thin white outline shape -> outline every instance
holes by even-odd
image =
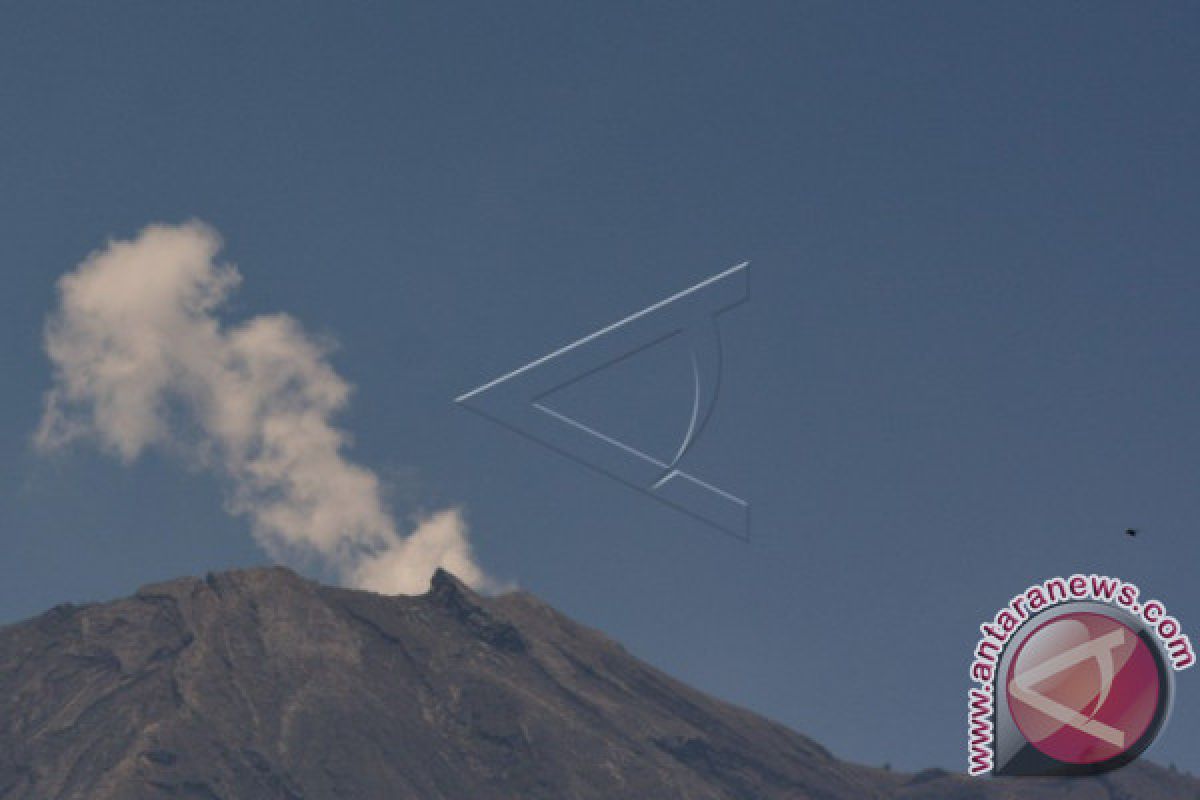
[[[1124,628],[1119,628],[1103,636],[1078,645],[1032,668],[1014,676],[1009,685],[1010,693],[1026,704],[1057,721],[1122,749],[1126,740],[1124,732],[1094,719],[1108,697],[1115,675],[1113,651],[1125,643],[1126,632]],[[1101,671],[1101,692],[1090,718],[1036,691],[1032,687],[1044,680],[1089,659],[1095,659]]]
[[[711,365],[713,392],[706,396],[702,390],[702,370],[700,360],[694,348],[690,354],[693,377],[693,400],[686,432],[677,450],[669,462],[665,462],[611,437],[551,408],[540,400],[566,384],[560,383],[531,397],[529,407],[566,426],[654,468],[656,477],[644,485],[579,454],[537,436],[506,418],[470,403],[489,391],[610,335],[628,333],[634,323],[746,271],[750,262],[742,262],[603,328],[488,382],[455,398],[455,402],[492,419],[533,440],[698,519],[740,539],[747,539],[749,503],[679,469],[678,465],[697,440],[714,408],[720,380],[720,339],[714,316],[731,306],[707,310],[706,318],[698,325],[681,326],[656,340],[639,343],[637,349],[647,349],[681,332],[695,332],[701,328],[715,341],[715,362]],[[709,495],[737,510],[730,518],[739,522],[718,521],[660,493],[664,487],[675,494]],[[676,479],[682,479],[682,487],[674,490],[666,486]],[[609,363],[629,357],[635,351],[627,351]],[[581,376],[575,374],[567,383]],[[743,295],[733,306],[744,300]]]
[[[735,273],[749,267],[749,262],[742,262],[687,289],[681,291],[625,318],[531,362],[485,384],[455,398],[455,403],[461,403],[494,387],[592,341],[658,310],[686,296],[694,293]]]

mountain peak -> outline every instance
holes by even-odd
[[[474,591],[468,587],[465,583],[444,568],[438,567],[433,574],[430,583],[430,593],[437,596],[452,594],[463,597],[477,597]]]
[[[841,762],[801,734],[692,690],[634,658],[604,637],[522,594],[481,597],[444,569],[435,573],[425,597],[393,597],[322,586],[281,567],[224,572],[144,586],[133,598],[67,609],[0,629],[0,796],[7,800],[112,800],[184,797],[271,800],[462,800],[646,800],[782,800],[805,796],[837,800],[944,800],[957,797],[1066,800],[1078,786],[1063,781],[970,781],[954,775],[911,777]],[[1147,764],[1138,764],[1104,779],[1115,795],[1152,800],[1197,796],[1200,782]]]

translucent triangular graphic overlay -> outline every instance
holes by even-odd
[[[1115,674],[1113,651],[1125,643],[1125,630],[1117,629],[1104,636],[1081,644],[1015,676],[1009,685],[1010,692],[1024,703],[1062,724],[1117,747],[1125,747],[1125,733],[1095,719],[1109,694]],[[1095,660],[1101,672],[1101,689],[1090,718],[1036,691],[1034,687],[1043,681],[1088,660]]]
[[[722,353],[717,316],[749,298],[748,264],[744,262],[468,392],[454,401],[574,460],[599,471],[739,539],[749,539],[749,503],[683,470],[679,465],[701,435],[718,401],[721,383]],[[689,345],[693,382],[693,401],[686,432],[670,460],[665,462],[548,407],[542,399],[587,374],[598,372],[676,336],[684,336]]]

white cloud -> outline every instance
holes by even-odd
[[[112,242],[59,280],[60,306],[47,323],[45,347],[54,367],[54,380],[34,442],[41,450],[52,450],[78,439],[90,439],[128,464],[149,448],[160,448],[197,461],[227,478],[230,486],[229,510],[250,520],[256,540],[280,561],[315,554],[329,561],[351,585],[389,593],[421,593],[434,569],[441,566],[476,588],[491,583],[473,560],[462,514],[454,508],[425,517],[409,535],[402,534],[382,501],[378,476],[346,459],[347,435],[332,424],[333,417],[346,406],[352,389],[329,365],[327,348],[313,340],[292,317],[281,314],[257,317],[235,327],[225,327],[215,314],[242,278],[234,266],[215,261],[222,242],[214,229],[196,222],[177,226],[151,225],[132,241]]]

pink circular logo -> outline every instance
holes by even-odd
[[[1095,612],[1076,612],[1059,616],[1038,627],[1021,645],[1009,667],[1006,685],[1008,704],[1013,721],[1030,744],[1048,757],[1067,764],[1095,764],[1117,757],[1136,747],[1155,721],[1162,687],[1157,659],[1145,641],[1130,627],[1111,617]]]

